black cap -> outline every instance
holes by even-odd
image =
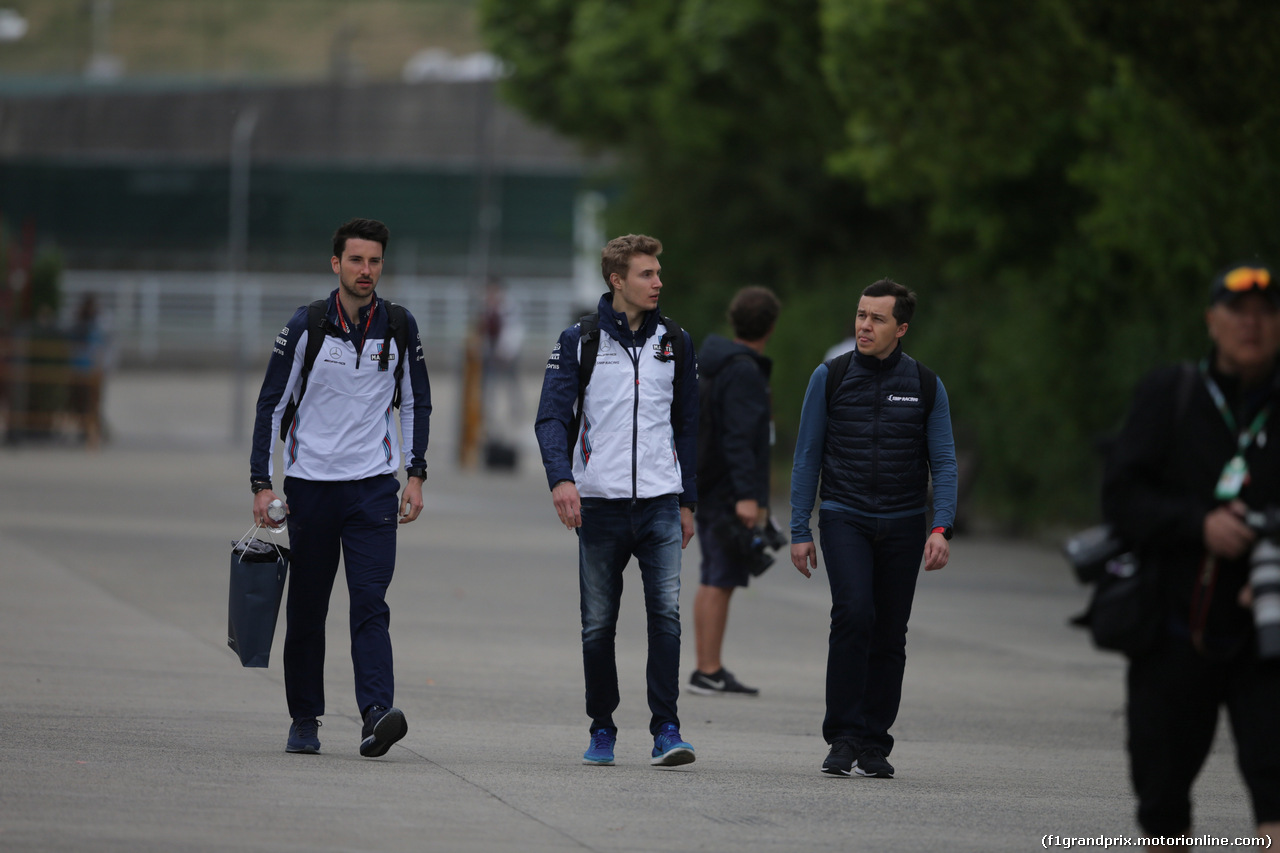
[[[1280,306],[1280,281],[1277,281],[1268,265],[1259,262],[1235,264],[1215,276],[1210,288],[1209,305],[1214,305],[1233,301],[1245,293],[1256,292],[1262,293],[1275,305]]]

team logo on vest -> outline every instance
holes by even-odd
[[[597,351],[597,364],[602,365],[611,365],[620,363],[620,357],[615,340],[610,335],[601,333],[598,338]]]
[[[370,359],[373,361],[379,361],[381,358],[381,354],[383,347],[383,342],[376,342],[376,351],[370,354]],[[388,350],[388,354],[387,357],[389,361],[394,361],[396,358],[396,354],[394,350]]]
[[[920,402],[920,398],[914,395],[898,394],[892,394],[887,395],[887,401],[893,403],[908,403],[917,404]]]
[[[673,342],[665,336],[653,345],[654,353],[654,357],[658,360],[664,362],[672,361],[674,358],[674,349]]]

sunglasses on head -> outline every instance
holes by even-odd
[[[1264,289],[1269,286],[1271,278],[1270,272],[1267,268],[1239,267],[1225,274],[1224,279],[1224,286],[1226,290],[1237,293],[1257,289]]]

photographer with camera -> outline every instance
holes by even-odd
[[[1143,572],[1150,572],[1159,630],[1149,649],[1130,654],[1127,678],[1128,749],[1141,829],[1149,836],[1180,836],[1192,833],[1190,789],[1212,746],[1220,705],[1227,707],[1242,775],[1250,793],[1259,834],[1280,834],[1280,648],[1258,645],[1280,628],[1274,541],[1273,508],[1280,507],[1280,441],[1268,440],[1280,394],[1280,285],[1267,267],[1254,264],[1232,268],[1213,279],[1206,319],[1212,350],[1198,366],[1184,365],[1157,369],[1138,384],[1127,420],[1108,458],[1103,490],[1103,515],[1134,548]]]
[[[762,354],[780,314],[780,302],[770,289],[753,286],[740,289],[729,304],[728,314],[735,336],[732,341],[716,334],[709,334],[700,350],[698,480],[702,506],[696,522],[701,554],[701,582],[693,602],[697,663],[687,689],[703,695],[758,695],[759,689],[741,684],[722,664],[721,655],[731,597],[736,587],[746,587],[751,576],[760,574],[774,561],[764,547],[779,547],[769,520],[770,452],[773,434],[769,380],[773,362]]]

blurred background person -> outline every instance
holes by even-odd
[[[844,338],[827,349],[822,359],[825,362],[829,361],[844,353],[849,352],[855,349],[857,344],[856,331],[857,324],[855,320],[851,320],[847,326]]]
[[[769,380],[773,362],[763,354],[782,307],[775,294],[767,288],[755,286],[740,289],[729,304],[728,315],[735,339],[709,334],[699,351],[699,385],[700,403],[698,469],[700,508],[696,521],[701,557],[701,582],[693,601],[697,667],[690,677],[688,691],[706,695],[758,695],[758,688],[746,686],[723,666],[721,656],[731,597],[736,588],[748,586],[752,569],[736,547],[769,522],[770,456],[773,439],[772,407]]]
[[[1149,649],[1130,655],[1127,676],[1128,747],[1139,825],[1149,836],[1180,836],[1192,833],[1191,787],[1212,746],[1220,707],[1226,707],[1236,747],[1238,765],[1249,792],[1259,835],[1278,836],[1280,827],[1280,644],[1259,644],[1266,629],[1254,624],[1268,619],[1272,636],[1280,629],[1280,572],[1268,581],[1270,613],[1250,608],[1250,557],[1261,540],[1246,511],[1280,509],[1280,441],[1268,441],[1280,399],[1280,286],[1269,267],[1254,263],[1234,267],[1213,279],[1205,318],[1211,347],[1199,364],[1158,368],[1137,385],[1125,424],[1109,455],[1102,496],[1103,514],[1134,547],[1142,572],[1152,572],[1156,631]]]
[[[81,297],[70,333],[72,343],[69,409],[73,419],[87,446],[91,448],[98,447],[102,437],[102,401],[104,380],[108,359],[108,343],[96,296],[90,292]]]
[[[513,439],[524,412],[519,376],[519,359],[524,337],[524,326],[517,312],[513,310],[501,280],[492,276],[487,282],[484,305],[479,321],[482,363],[482,400],[486,466],[492,468],[514,468],[517,461],[517,452]]]

